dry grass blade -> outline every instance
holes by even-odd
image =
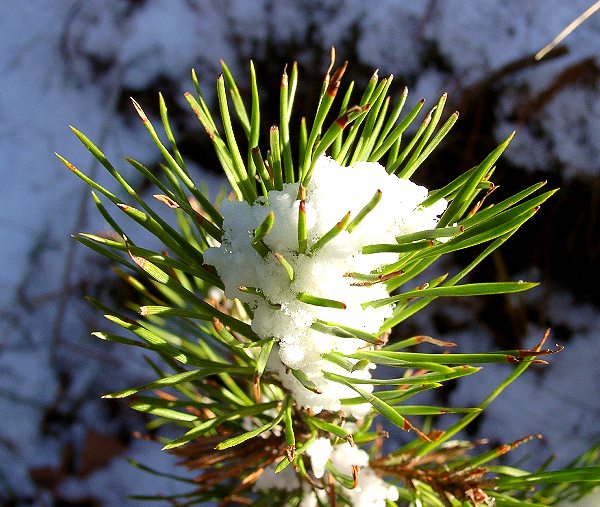
[[[600,8],[600,0],[598,0],[583,12],[568,25],[547,45],[538,52],[535,56],[536,61],[540,60],[556,47],[556,46],[590,17]]]

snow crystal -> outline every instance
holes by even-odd
[[[352,232],[344,231],[312,254],[298,253],[298,184],[285,184],[283,190],[268,192],[268,206],[262,198],[252,205],[244,202],[224,202],[221,211],[224,217],[224,233],[222,246],[205,251],[205,262],[214,265],[224,283],[227,298],[239,298],[253,309],[252,329],[262,338],[273,337],[278,343],[268,362],[268,368],[279,374],[285,387],[290,390],[299,404],[317,413],[323,410],[337,411],[342,409],[340,399],[357,396],[350,387],[325,379],[323,370],[360,379],[371,379],[369,367],[350,373],[322,358],[323,354],[333,351],[349,354],[368,345],[361,339],[332,336],[310,328],[318,320],[376,334],[393,309],[390,305],[378,308],[362,307],[362,303],[387,297],[387,290],[382,285],[356,286],[347,273],[368,273],[382,265],[395,262],[399,256],[390,253],[362,255],[362,248],[367,245],[381,243],[395,243],[395,236],[434,228],[447,203],[441,199],[426,209],[419,206],[429,193],[426,188],[387,173],[384,167],[376,163],[361,162],[352,167],[342,167],[329,157],[319,158],[308,186],[305,206],[307,225],[308,250],[349,212],[351,218],[356,216],[378,191],[383,196],[377,205]],[[264,220],[271,210],[274,214],[274,225],[263,241],[271,251],[263,258],[252,246],[253,232]],[[345,309],[316,306],[297,300],[298,293],[343,302]],[[347,411],[357,419],[369,413],[369,404],[349,405]],[[295,271],[292,282],[273,254],[282,254]],[[289,369],[301,370],[317,388],[309,391]],[[259,294],[243,291],[244,286],[260,290]],[[371,392],[373,385],[365,384],[362,389]]]

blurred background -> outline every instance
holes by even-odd
[[[553,456],[560,466],[600,440],[599,232],[600,174],[600,13],[590,17],[539,62],[533,56],[594,2],[590,0],[379,0],[371,3],[358,0],[1,0],[0,33],[0,372],[0,505],[95,506],[127,505],[126,494],[176,494],[182,486],[133,467],[127,459],[185,477],[156,443],[143,442],[145,420],[118,401],[100,400],[101,394],[150,380],[152,373],[140,355],[89,336],[91,331],[106,328],[101,315],[83,301],[86,294],[116,303],[129,300],[128,290],[111,271],[109,262],[78,245],[69,234],[104,231],[86,186],[54,159],[56,150],[84,171],[113,185],[67,128],[70,123],[86,133],[129,176],[122,157],[129,154],[150,167],[159,163],[158,155],[129,102],[134,96],[150,116],[158,116],[158,91],[164,93],[184,157],[213,197],[223,183],[208,141],[181,94],[192,87],[189,69],[196,68],[205,97],[212,103],[220,58],[227,62],[245,93],[250,58],[256,63],[268,124],[277,122],[278,85],[283,66],[297,60],[301,69],[296,114],[311,116],[333,45],[339,61],[351,61],[342,88],[354,79],[362,87],[377,68],[380,76],[394,74],[392,96],[408,85],[410,106],[423,97],[432,106],[442,92],[449,92],[446,116],[456,109],[462,114],[451,135],[414,179],[432,188],[443,184],[477,163],[514,129],[518,134],[499,163],[494,182],[500,187],[492,198],[498,200],[541,179],[562,190],[497,254],[481,265],[470,281],[518,279],[541,280],[542,286],[518,296],[448,301],[435,305],[398,329],[400,335],[427,334],[459,343],[460,352],[534,345],[551,326],[551,342],[566,346],[547,366],[532,368],[499,398],[469,431],[469,437],[504,443],[538,432],[545,436],[505,459],[531,467]],[[467,406],[478,403],[510,370],[491,365],[471,379],[443,392],[444,403]],[[457,256],[441,269],[453,270],[468,259]],[[140,191],[152,192],[135,174],[130,174]]]

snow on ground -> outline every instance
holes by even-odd
[[[598,69],[598,49],[600,45],[600,16],[596,15],[590,18],[562,42],[569,53],[554,62],[549,57],[544,64],[504,78],[505,96],[497,112],[498,120],[496,128],[498,142],[502,141],[511,130],[518,129],[519,135],[505,155],[518,165],[537,170],[545,170],[557,162],[564,168],[564,176],[569,177],[579,174],[595,175],[599,168],[598,147],[600,140],[600,116],[597,111],[600,90],[597,79],[592,77]],[[508,64],[534,54],[547,44],[578,15],[594,2],[587,0],[579,0],[567,3],[560,0],[509,0],[501,3],[491,0],[476,2],[468,0],[450,0],[435,3],[434,12],[426,28],[427,37],[435,41],[441,54],[451,61],[453,83],[459,91]],[[526,118],[518,118],[520,111],[533,109],[533,114]]]
[[[599,440],[600,400],[597,392],[600,381],[600,370],[596,367],[600,356],[600,322],[597,311],[589,307],[575,304],[567,297],[558,295],[552,297],[550,304],[552,313],[556,316],[552,321],[555,326],[567,325],[575,331],[568,341],[557,340],[551,336],[544,347],[555,349],[557,341],[566,348],[554,356],[546,357],[549,365],[533,365],[493,403],[477,430],[477,436],[495,439],[497,444],[515,441],[529,435],[542,434],[543,440],[525,445],[514,453],[520,458],[528,458],[524,463],[528,468],[537,465],[555,453],[553,467],[566,466],[575,456],[584,452],[592,442]],[[507,377],[512,370],[511,366],[485,365],[481,371],[460,383],[450,396],[450,406],[475,406],[497,387],[499,377]],[[545,330],[536,326],[530,326],[528,339],[523,345],[528,348],[533,347],[539,342]],[[462,340],[460,335],[455,337],[463,350],[471,349],[474,331],[470,329]],[[494,346],[489,339],[484,341],[483,347],[490,351]],[[564,321],[565,308],[569,309],[568,316],[569,322]]]
[[[121,89],[142,90],[165,76],[187,89],[190,66],[198,68],[209,96],[221,57],[236,70],[236,55],[263,57],[268,45],[295,39],[299,48],[308,38],[325,49],[356,33],[357,56],[364,64],[382,71],[417,76],[417,95],[436,95],[452,86],[460,90],[508,62],[538,51],[591,2],[587,1],[455,0],[412,3],[388,0],[368,10],[360,0],[321,3],[258,0],[254,2],[231,1],[223,7],[211,1],[157,0],[135,1],[5,0],[0,18],[0,173],[2,180],[0,302],[0,500],[16,496],[41,505],[49,499],[31,480],[32,467],[59,467],[64,449],[81,441],[91,428],[102,433],[118,432],[104,402],[96,399],[101,392],[122,387],[143,376],[142,361],[125,360],[118,349],[88,339],[89,330],[100,325],[94,312],[80,302],[80,294],[95,287],[91,282],[108,269],[94,255],[72,246],[71,232],[100,230],[104,227],[90,205],[89,190],[53,157],[56,150],[84,170],[95,172],[105,184],[112,185],[66,127],[72,123],[99,143],[113,161],[126,154],[151,164],[156,154],[135,116],[117,114]],[[479,430],[481,436],[495,435],[502,442],[541,430],[546,436],[546,451],[558,451],[564,460],[598,438],[598,311],[588,307],[577,308],[559,296],[552,314],[554,321],[570,319],[575,332],[569,344],[546,371],[529,375],[494,404]],[[524,100],[542,93],[559,73],[587,57],[596,65],[600,43],[600,15],[591,18],[564,42],[571,52],[566,57],[514,75],[500,103],[496,129],[500,138],[516,125],[522,131],[509,155],[516,164],[541,169],[558,160],[568,176],[598,173],[598,85],[585,82],[556,89],[529,124],[514,119]],[[117,458],[109,466],[96,468],[83,479],[72,474],[60,484],[60,494],[71,499],[88,495],[104,498],[104,505],[121,505],[124,492],[173,492],[179,485],[140,473]],[[478,386],[462,385],[452,396],[455,403],[474,403],[481,387],[491,387],[497,377],[491,367],[478,375]],[[127,452],[167,470],[172,462],[164,454],[158,459],[155,446],[138,442]],[[452,71],[420,65],[431,44],[448,59]],[[531,330],[532,343],[542,330]],[[68,423],[56,415],[75,417]],[[117,419],[129,431],[129,421]]]
[[[67,270],[67,256],[73,254],[69,234],[81,229],[96,230],[103,227],[95,214],[86,215],[90,203],[89,192],[54,157],[54,150],[63,154],[88,173],[95,166],[66,126],[71,123],[86,131],[91,138],[100,140],[111,159],[133,150],[142,161],[150,158],[150,144],[139,129],[130,129],[115,113],[115,91],[122,86],[117,72],[112,72],[92,86],[82,83],[77,68],[70,68],[61,47],[61,40],[76,2],[37,2],[9,2],[0,20],[3,48],[0,57],[2,72],[2,92],[0,96],[0,170],[3,184],[0,230],[3,268],[0,277],[2,292],[0,363],[0,411],[2,422],[0,433],[0,497],[7,501],[12,496],[42,501],[30,477],[31,467],[58,467],[64,448],[89,428],[105,431],[106,418],[95,401],[79,410],[76,401],[90,396],[97,401],[99,389],[108,389],[102,375],[116,372],[132,379],[141,376],[138,364],[127,374],[123,362],[106,350],[100,350],[89,337],[89,308],[66,296],[94,270],[86,266],[90,255],[75,248],[75,264]],[[120,470],[112,474],[113,491],[125,491],[129,483]],[[76,418],[69,424],[59,424],[51,416],[56,413]],[[65,393],[59,371],[73,377]],[[88,494],[104,495],[101,488],[89,489]],[[50,18],[61,22],[48,23]]]

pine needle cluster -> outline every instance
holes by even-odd
[[[122,188],[117,195],[59,156],[61,162],[93,188],[93,201],[113,232],[109,235],[78,234],[75,239],[123,267],[115,270],[137,294],[136,301],[115,309],[91,300],[121,332],[95,332],[96,337],[154,353],[148,361],[157,380],[106,395],[110,398],[129,398],[132,409],[153,415],[152,429],[167,425],[180,429],[178,437],[162,442],[195,477],[167,474],[190,485],[187,493],[166,500],[177,506],[216,502],[220,505],[367,505],[452,507],[470,505],[545,506],[584,494],[600,482],[599,449],[593,449],[564,471],[529,471],[495,464],[495,460],[532,437],[493,449],[460,438],[459,433],[532,364],[559,350],[545,347],[546,336],[532,349],[491,351],[484,353],[452,353],[454,344],[426,336],[390,337],[393,328],[439,298],[520,292],[536,285],[528,282],[462,283],[475,268],[514,234],[554,192],[541,182],[492,204],[494,166],[512,138],[512,134],[477,165],[439,189],[428,191],[409,213],[424,213],[438,203],[430,228],[408,228],[394,238],[372,242],[367,225],[383,207],[388,187],[365,194],[363,202],[347,202],[350,213],[331,217],[311,204],[325,160],[351,175],[354,168],[380,167],[383,177],[404,184],[422,166],[459,118],[455,111],[443,121],[446,95],[418,121],[424,100],[409,107],[406,88],[395,101],[388,94],[393,76],[381,79],[375,73],[361,92],[342,84],[346,63],[335,70],[333,54],[313,116],[293,125],[292,112],[299,79],[295,63],[279,82],[280,123],[265,130],[261,121],[261,105],[255,70],[250,63],[250,94],[244,98],[226,64],[217,80],[218,114],[212,115],[193,73],[194,91],[184,96],[209,137],[232,192],[212,203],[186,166],[175,139],[163,97],[159,97],[161,134],[135,100],[135,109],[163,157],[159,173],[130,157],[125,160],[156,188],[155,196],[170,217],[155,211],[88,137],[73,127],[73,132]],[[413,396],[477,372],[488,363],[510,363],[515,366],[507,378],[475,407],[442,407],[410,403]],[[336,284],[299,290],[306,265],[335,266],[347,241],[358,236],[351,258],[372,262],[368,270],[343,272],[338,281],[348,292],[337,291]],[[106,204],[155,236],[164,247],[158,252],[135,243],[118,223]],[[445,255],[468,248],[475,252],[467,266],[441,276],[426,277],[431,267]],[[253,226],[243,225],[241,237],[249,247],[244,262],[229,269],[223,255],[239,255],[239,250],[226,252],[237,223],[251,223],[242,213],[254,216]],[[316,368],[290,366],[292,345],[301,346],[330,347],[317,353]],[[407,431],[413,440],[389,452],[383,453],[383,421]],[[304,341],[291,341],[296,312],[308,314]],[[349,324],[354,316],[379,311],[382,316],[376,327]],[[457,413],[458,420],[443,431],[432,428],[433,417]],[[254,285],[239,282],[247,266],[256,266]],[[342,299],[346,293],[366,295],[356,308]],[[332,404],[318,402],[328,389],[336,389]],[[378,364],[395,373],[391,378],[378,377]],[[285,198],[291,203],[286,215],[274,202]],[[320,444],[330,450],[322,457],[315,451]],[[372,495],[386,490],[379,501]]]

